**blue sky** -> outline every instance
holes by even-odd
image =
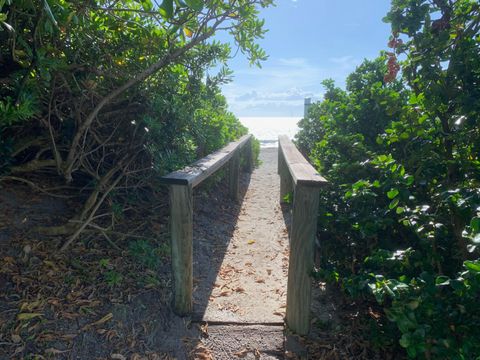
[[[320,99],[323,91],[321,81],[327,78],[333,78],[338,85],[344,86],[345,77],[359,65],[364,58],[375,58],[381,50],[386,50],[391,27],[381,21],[390,8],[390,0],[276,0],[277,6],[263,10],[259,16],[266,19],[265,27],[269,30],[263,39],[258,41],[270,57],[262,64],[262,68],[250,67],[245,57],[240,53],[228,63],[234,74],[233,81],[223,87],[223,92],[227,98],[230,109],[238,117],[286,116],[303,116],[303,98],[308,97]]]

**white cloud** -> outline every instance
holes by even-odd
[[[233,82],[223,86],[223,92],[227,98],[231,110],[238,116],[302,116],[304,100],[307,96],[315,100],[321,99],[323,92],[322,81],[327,78],[332,78],[341,84],[344,79],[355,67],[359,62],[351,56],[344,56],[328,59],[329,67],[325,68],[313,64],[306,59],[299,57],[270,59],[263,64],[263,68],[245,68],[235,71]]]

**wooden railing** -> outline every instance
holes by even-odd
[[[183,169],[171,173],[161,178],[161,183],[169,185],[170,211],[170,226],[172,257],[172,271],[174,283],[174,297],[173,302],[175,312],[180,315],[185,315],[191,312],[193,308],[192,294],[193,288],[193,189],[206,179],[228,163],[228,175],[229,193],[234,202],[239,200],[240,157],[242,150],[244,150],[246,166],[250,172],[253,168],[252,135],[245,135],[237,141],[230,143],[222,149],[203,158]]]
[[[319,200],[319,189],[328,183],[306,160],[287,136],[279,136],[278,171],[280,178],[280,202],[283,203],[286,195],[293,191],[293,199],[292,220],[290,232],[290,248],[287,293],[286,321],[289,328],[297,334],[304,335],[309,332],[310,326],[311,284],[312,282],[311,275],[314,265],[314,256]]]

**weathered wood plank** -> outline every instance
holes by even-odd
[[[301,335],[305,335],[309,332],[310,324],[311,286],[312,280],[310,276],[314,265],[314,255],[315,237],[317,226],[317,217],[319,201],[319,188],[315,187],[300,185],[296,185],[295,189],[293,207],[293,214],[290,238],[290,248],[288,278],[287,295],[286,321],[289,328],[294,332]]]
[[[230,160],[229,165],[228,177],[229,179],[229,194],[232,199],[237,203],[239,199],[239,184],[240,176],[239,178],[240,170],[240,153],[236,152]]]
[[[248,172],[252,172],[254,168],[253,149],[253,139],[251,136],[245,147],[245,155],[246,169]]]
[[[321,187],[327,184],[326,180],[310,165],[287,136],[279,136],[279,172],[281,180],[281,194],[280,202],[282,202],[285,195],[293,189],[294,193],[292,217],[292,223],[290,231],[290,250],[288,275],[286,321],[289,328],[294,332],[301,335],[308,334],[310,327],[311,281],[310,274],[313,269],[314,259],[314,252],[319,200],[319,192]]]
[[[292,178],[289,172],[289,170],[284,158],[283,153],[279,148],[278,155],[278,173],[280,176],[280,203],[285,203],[285,196],[289,193],[293,191],[293,187]]]
[[[191,312],[193,308],[192,296],[193,286],[193,204],[192,187],[189,185],[170,185],[170,222],[171,240],[172,262],[172,269],[174,284],[174,296],[173,303],[175,312],[180,315],[185,315]]]
[[[199,160],[191,165],[162,177],[159,182],[166,184],[173,184],[184,185],[189,184],[193,187],[195,187],[219,169],[231,159],[236,152],[241,150],[248,142],[253,135],[250,134],[242,136],[239,140],[230,143],[223,148]]]
[[[297,185],[314,186],[320,186],[327,183],[327,180],[321,176],[303,156],[289,138],[282,134],[279,138],[279,151],[282,152],[284,160],[287,165],[293,181]]]

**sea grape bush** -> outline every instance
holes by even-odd
[[[263,20],[258,17],[259,9],[272,5],[272,0],[164,0],[160,2],[149,0],[103,0],[81,1],[59,0],[0,0],[0,175],[6,175],[13,179],[35,178],[41,181],[62,181],[79,188],[82,202],[74,221],[43,232],[55,235],[72,235],[70,244],[99,209],[117,213],[133,206],[132,199],[151,200],[160,192],[157,179],[171,170],[180,168],[246,133],[247,129],[229,112],[219,86],[229,79],[230,71],[224,66],[230,55],[230,42],[216,40],[214,34],[224,31],[253,65],[267,58],[257,41],[265,32]],[[108,209],[107,203],[116,204],[116,208]],[[212,74],[214,68],[221,68],[217,74]]]
[[[397,327],[387,335],[403,347],[410,358],[431,359],[477,359],[480,355],[478,325],[480,321],[480,158],[480,6],[477,1],[463,0],[408,1],[393,0],[391,10],[385,19],[393,28],[388,51],[375,60],[366,60],[347,78],[345,91],[329,80],[323,83],[326,89],[324,99],[313,106],[301,123],[296,143],[331,183],[329,189],[321,193],[319,228],[321,243],[321,275],[328,280],[339,284],[349,295],[376,302],[383,307],[385,316]]]

